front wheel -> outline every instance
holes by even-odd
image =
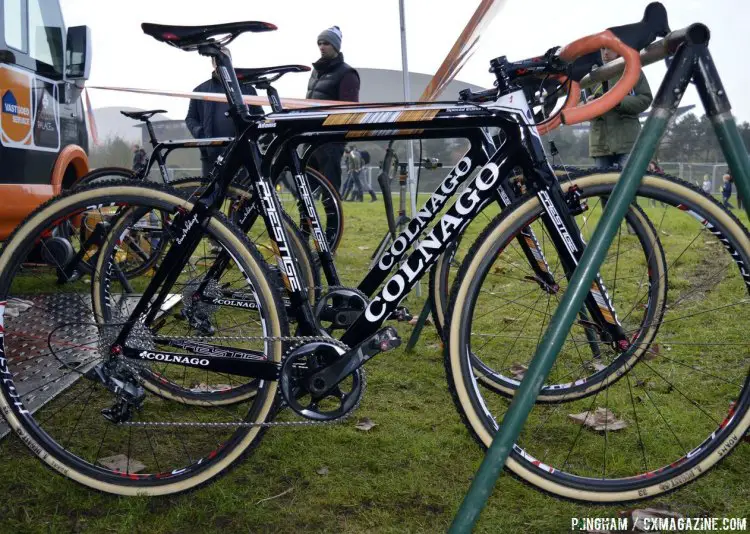
[[[639,189],[635,206],[651,220],[665,256],[665,269],[658,280],[664,285],[664,314],[647,320],[647,311],[654,296],[643,255],[619,262],[618,272],[601,272],[620,319],[631,337],[634,350],[597,362],[584,331],[591,326],[579,319],[570,331],[542,392],[548,395],[547,384],[562,385],[557,403],[535,404],[506,465],[514,474],[546,492],[571,499],[601,503],[631,501],[666,493],[702,475],[730,452],[750,427],[750,385],[747,335],[743,320],[750,310],[748,263],[750,259],[750,236],[736,218],[691,185],[677,179],[646,176]],[[464,260],[449,305],[445,364],[452,395],[465,424],[482,446],[489,447],[513,396],[487,384],[473,357],[519,381],[559,303],[559,295],[542,292],[522,276],[523,264],[513,250],[515,237],[526,227],[538,228],[542,208],[537,198],[524,198],[494,221]],[[611,173],[573,180],[583,191],[606,197],[611,194],[620,173]],[[623,223],[608,252],[608,257],[625,256],[636,238]],[[590,207],[586,224],[594,225],[598,217]],[[583,389],[594,387],[585,397],[580,395]]]

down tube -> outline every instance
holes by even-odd
[[[476,168],[487,163],[488,156],[483,146],[472,140],[470,148],[459,161],[433,193],[423,207],[419,210],[374,267],[367,274],[357,288],[367,295],[372,295],[385,280],[395,264],[399,262],[417,238],[434,219],[456,192],[459,186],[464,183]]]
[[[454,239],[496,193],[498,187],[517,164],[518,159],[516,155],[523,149],[519,144],[508,142],[495,153],[463,192],[459,196],[454,204],[433,227],[399,269],[385,284],[379,293],[372,299],[365,310],[344,334],[341,341],[350,346],[354,346],[366,337],[377,331],[384,321]]]

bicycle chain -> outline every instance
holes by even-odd
[[[130,421],[118,423],[122,426],[160,428],[179,428],[177,427],[218,429],[233,428],[279,427],[286,427],[290,428],[340,424],[348,420],[359,406],[359,401],[347,414],[334,420],[326,421],[301,420],[295,421],[269,421],[257,423],[253,422],[215,422],[211,423],[183,422]],[[350,350],[347,345],[335,339],[322,336],[229,336],[218,338],[210,338],[214,340],[266,341],[297,342],[285,352],[284,358],[292,351],[310,342],[326,342],[337,346],[346,351]],[[190,336],[179,338],[169,338],[174,340],[195,341],[206,341],[206,337],[198,336]],[[366,384],[366,380],[363,375],[363,395]],[[280,390],[275,394],[280,397]],[[282,405],[279,410],[286,407]],[[142,366],[135,364],[138,368]]]
[[[349,419],[359,406],[366,387],[366,378],[362,368],[362,394],[359,401],[355,405],[346,415],[329,421],[302,420],[298,421],[278,421],[257,423],[245,422],[220,422],[208,423],[186,422],[163,422],[131,421],[119,423],[124,426],[165,428],[186,427],[190,428],[195,427],[219,429],[229,428],[280,427],[305,427],[340,424]],[[259,341],[284,342],[295,343],[284,353],[284,358],[293,351],[307,343],[318,342],[330,343],[337,346],[345,351],[349,351],[350,347],[334,338],[321,336],[224,336],[220,337],[212,336],[210,341]],[[358,293],[367,301],[367,296],[358,289],[344,286],[315,286],[314,290],[325,290],[329,292],[337,290],[350,290]],[[176,341],[207,341],[206,336],[186,336],[188,337],[169,338]],[[142,365],[133,362],[124,363],[134,371],[133,367],[143,368]],[[277,390],[276,395],[280,397],[281,393]],[[284,408],[283,404],[280,409]]]

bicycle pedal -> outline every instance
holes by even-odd
[[[410,321],[413,317],[407,308],[403,306],[398,306],[390,315],[388,320],[395,320],[399,322],[406,322]]]
[[[379,351],[384,352],[395,349],[401,345],[402,341],[396,330],[391,327],[387,327],[374,334],[370,340],[370,347]]]

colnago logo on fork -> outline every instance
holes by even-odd
[[[566,228],[564,223],[547,192],[543,190],[538,192],[538,196],[548,214],[554,223],[557,231],[569,252],[571,257],[576,264],[578,263],[575,253],[578,249]],[[595,280],[592,285],[590,292],[596,303],[604,319],[611,324],[621,326],[613,304],[599,273],[597,273]]]

